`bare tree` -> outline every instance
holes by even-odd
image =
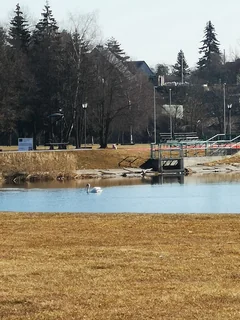
[[[107,48],[102,46],[98,46],[93,51],[91,55],[94,66],[95,73],[93,81],[93,88],[91,104],[92,112],[92,120],[96,125],[96,130],[99,136],[99,141],[101,148],[106,148],[114,120],[121,117],[124,113],[128,111],[130,102],[129,90],[130,84],[133,79],[133,75],[124,63],[120,60],[111,52]]]
[[[75,17],[71,15],[71,22],[73,31],[70,32],[71,35],[70,40],[70,49],[68,53],[71,61],[72,76],[72,85],[73,93],[72,91],[74,97],[72,103],[72,124],[69,132],[69,136],[73,127],[74,127],[76,148],[79,148],[81,144],[83,111],[82,106],[83,103],[87,102],[89,94],[88,93],[88,89],[91,85],[91,80],[88,55],[94,47],[94,43],[96,39],[98,30],[96,22],[96,17],[93,13],[88,15]]]
[[[208,112],[207,107],[204,100],[204,88],[200,85],[196,85],[188,88],[188,89],[184,103],[184,120],[189,130],[194,131],[196,130],[198,125],[199,121],[203,124],[204,124],[208,116]]]

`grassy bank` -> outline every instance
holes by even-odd
[[[55,179],[59,178],[70,179],[76,177],[76,170],[100,169],[104,170],[109,169],[115,169],[121,167],[138,167],[146,161],[150,156],[150,145],[146,144],[145,145],[119,146],[117,150],[111,148],[105,149],[98,149],[98,146],[93,146],[92,149],[86,150],[82,149],[78,150],[74,149],[49,151],[40,148],[35,152],[17,152],[16,147],[12,147],[12,150],[3,148],[3,152],[0,152],[0,177],[8,177],[13,178],[20,173],[23,174],[20,178],[36,180],[43,179]],[[238,164],[240,161],[240,157],[239,154],[219,161],[215,161],[208,164],[210,166],[214,166],[223,164]]]
[[[0,213],[0,252],[1,256],[0,281],[0,319],[5,320],[72,319],[103,320],[132,319],[136,320],[157,319],[216,319],[221,320],[238,319],[240,313],[239,272],[240,256],[239,241],[240,219],[238,215],[130,215],[58,214],[22,214]]]
[[[16,173],[26,173],[26,175],[34,175],[35,177],[50,178],[55,179],[59,177],[73,178],[75,175],[76,170],[91,169],[112,169],[126,166],[139,167],[149,157],[150,151],[148,145],[141,146],[121,147],[116,150],[112,149],[105,149],[79,150],[53,151],[23,152],[0,152],[0,165],[3,177],[10,176]]]

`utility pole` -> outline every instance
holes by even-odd
[[[223,132],[225,136],[226,134],[226,83],[224,83],[223,86]]]
[[[183,79],[184,81],[183,76],[183,52],[181,55],[181,82],[183,85]]]
[[[88,106],[88,103],[84,103],[83,102],[82,107],[84,111],[84,139],[85,149],[86,147],[86,126],[87,128],[86,121],[86,117],[87,119],[86,115],[86,111]]]
[[[154,130],[154,143],[155,145],[157,141],[155,140],[157,140],[156,137],[156,90],[157,86],[154,86],[153,91],[154,89],[154,107],[153,105],[154,109],[153,111],[154,115],[153,113]]]
[[[172,126],[172,115],[171,111],[172,107],[171,109],[172,101],[171,103],[172,98],[171,93],[171,87],[169,90],[169,106],[170,120],[170,135],[171,141],[173,137]]]

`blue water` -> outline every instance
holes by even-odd
[[[174,183],[172,184],[160,184],[153,185],[149,184],[139,185],[117,186],[104,187],[102,194],[87,194],[85,188],[68,188],[40,189],[4,188],[0,189],[0,211],[37,212],[59,212],[118,213],[122,212],[143,213],[240,213],[240,182],[217,182],[219,183],[183,184]]]

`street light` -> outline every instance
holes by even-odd
[[[184,69],[183,71],[183,51],[181,54],[181,84],[183,84],[183,75],[184,77],[183,73]]]
[[[223,132],[225,136],[226,134],[226,83],[224,83],[223,86],[223,114],[224,112],[223,117]]]
[[[131,119],[130,128],[130,144],[133,144],[133,131],[132,118],[132,114],[130,114],[130,121]],[[130,99],[128,102],[130,113],[131,113],[132,106],[131,101]]]
[[[200,119],[198,120],[197,121],[197,126],[200,126],[200,128],[201,132],[200,130],[201,135],[201,139],[203,139],[203,123]]]
[[[85,147],[86,149],[86,112],[88,105],[88,103],[84,103],[83,102],[82,107],[84,111],[84,133]]]
[[[171,140],[173,136],[172,127],[172,117],[171,110],[172,100],[171,102],[172,98],[171,91],[172,90],[170,87],[169,92],[169,108],[170,122],[170,136]]]
[[[154,143],[155,145],[157,141],[156,140],[156,135],[157,137],[156,130],[156,91],[155,91],[157,87],[158,86],[154,86],[153,91],[154,89],[154,101],[153,110],[153,114],[154,130]]]
[[[231,141],[231,112],[232,104],[228,104],[227,106],[229,111],[229,135]]]

